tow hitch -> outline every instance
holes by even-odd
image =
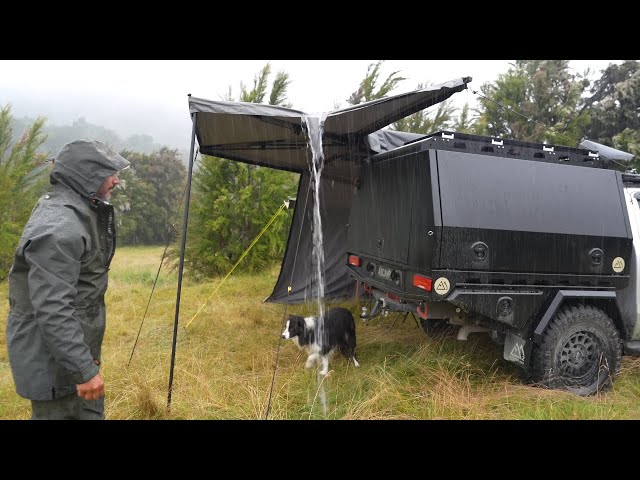
[[[381,313],[381,311],[385,309],[386,305],[385,299],[381,296],[376,302],[368,315],[367,311],[367,307],[362,307],[362,311],[360,315],[360,318],[366,321],[374,318]]]

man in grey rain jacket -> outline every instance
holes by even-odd
[[[32,401],[32,419],[104,419],[104,384],[100,371],[101,346],[105,330],[105,309],[104,296],[107,289],[109,265],[115,251],[114,209],[109,202],[112,189],[119,183],[117,173],[130,165],[127,160],[99,141],[77,140],[64,146],[55,160],[50,176],[51,190],[41,197],[23,231],[8,278],[10,308],[6,328],[8,354],[17,394]]]

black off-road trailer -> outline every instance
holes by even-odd
[[[640,329],[638,325],[636,239],[640,238],[637,177],[614,170],[609,162],[594,151],[447,132],[438,132],[423,139],[367,158],[355,190],[348,226],[347,262],[350,273],[376,299],[370,317],[386,310],[417,314],[426,333],[444,324],[459,325],[458,339],[466,339],[470,332],[485,331],[504,346],[504,358],[522,367],[529,381],[587,396],[610,386],[624,354],[640,353]]]

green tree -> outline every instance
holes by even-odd
[[[188,239],[185,255],[185,266],[191,275],[208,277],[228,273],[282,204],[287,197],[295,195],[297,188],[297,174],[204,155],[193,175],[193,192],[190,209]],[[282,212],[237,267],[237,271],[259,271],[282,258],[286,246],[290,217]],[[280,72],[276,75],[269,92],[270,65],[268,63],[254,79],[253,88],[248,89],[242,82],[240,88],[240,101],[256,103],[262,103],[267,97],[270,104],[288,106],[286,92],[289,82],[288,74]],[[168,261],[175,266],[180,251],[175,245],[169,252]],[[230,87],[226,100],[233,101]]]
[[[440,130],[452,128],[455,110],[450,101],[445,101],[438,104],[435,112],[425,109],[393,123],[390,128],[396,130],[407,132],[428,134]],[[380,85],[380,71],[384,61],[379,61],[369,65],[365,78],[361,81],[358,89],[352,93],[347,102],[352,105],[385,97],[390,94],[405,77],[399,76],[399,71],[391,72]],[[468,118],[464,118],[462,126],[467,129]],[[424,84],[418,84],[416,90],[424,88]]]
[[[295,194],[295,174],[287,172],[258,167],[215,157],[204,156],[194,178],[194,195],[191,207],[188,241],[185,257],[187,268],[197,275],[212,276],[227,273],[253,241],[289,195]],[[270,227],[238,266],[238,271],[259,271],[272,264],[275,259],[280,260],[284,252],[290,220],[286,215],[281,213]],[[177,252],[172,252],[171,256],[175,260]]]
[[[586,106],[591,118],[591,123],[584,130],[584,136],[591,140],[632,153],[638,158],[640,138],[640,118],[638,114],[640,107],[640,62],[631,59],[619,65],[611,64],[601,72],[601,77],[596,81],[591,89],[591,95],[586,102]]]
[[[588,80],[579,74],[572,73],[567,60],[519,60],[504,74],[500,75],[495,82],[486,83],[479,88],[484,96],[480,98],[480,114],[476,127],[477,133],[498,137],[514,138],[518,140],[576,146],[581,138],[581,133],[590,120],[588,112],[582,108],[584,104],[583,94],[588,86]]]
[[[456,119],[453,125],[453,130],[457,132],[466,133],[475,133],[475,120],[470,115],[470,108],[468,103],[465,103],[459,115]]]
[[[397,75],[399,71],[391,72],[380,86],[379,83],[380,70],[384,61],[379,61],[369,65],[367,71],[365,78],[361,82],[357,90],[353,92],[347,101],[350,105],[354,105],[373,100],[385,97],[396,88],[398,83],[406,79]]]
[[[631,161],[631,166],[640,172],[640,130],[636,129],[626,128],[623,131],[613,136],[612,141],[612,146],[620,150],[633,154],[635,156]]]
[[[46,156],[36,153],[46,139],[43,134],[44,118],[39,118],[20,135],[15,142],[13,139],[12,120],[10,112],[11,108],[8,104],[0,110],[0,279],[5,279],[13,259],[14,252],[25,224],[39,196],[45,192],[47,187],[48,173],[44,160]]]
[[[131,162],[131,167],[120,173],[121,189],[114,197],[113,204],[120,212],[117,217],[118,225],[118,240],[127,245],[152,244],[166,244],[176,216],[177,210],[183,196],[186,176],[186,169],[176,150],[163,147],[159,151],[148,154],[126,151],[120,153]]]
[[[424,109],[397,121],[392,124],[391,128],[395,130],[414,133],[429,134],[441,130],[447,130],[451,128],[453,124],[454,115],[456,111],[449,100],[434,105],[435,111],[434,113],[431,108]],[[417,90],[424,88],[424,84],[418,84]]]

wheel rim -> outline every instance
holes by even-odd
[[[563,346],[560,352],[559,365],[560,374],[564,383],[567,384],[582,385],[585,379],[590,384],[594,375],[598,368],[601,354],[601,347],[596,336],[589,332],[581,331],[572,334]]]

